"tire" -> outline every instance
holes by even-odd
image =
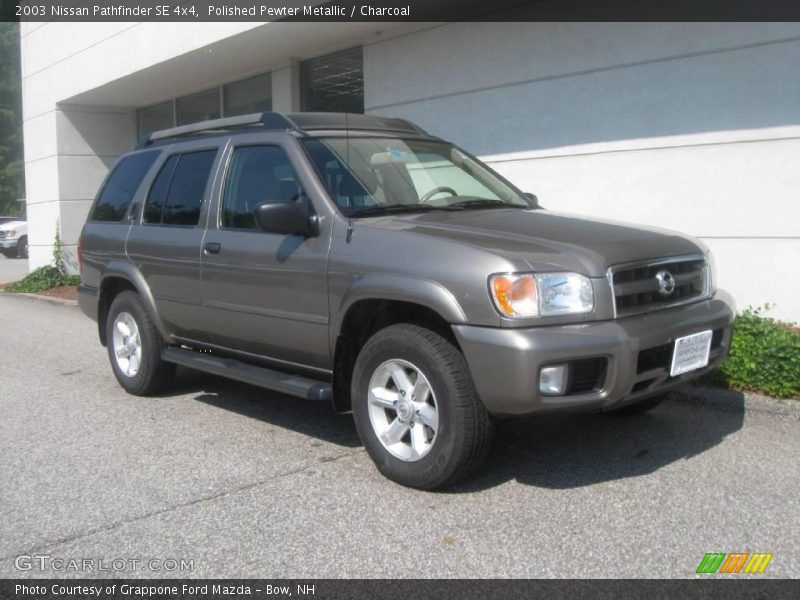
[[[161,351],[164,346],[162,339],[138,294],[132,291],[123,291],[115,297],[109,309],[106,324],[106,343],[110,362],[115,375],[121,386],[129,393],[142,396],[154,394],[169,385],[174,377],[175,365],[161,360]],[[127,362],[124,354],[128,355]],[[129,335],[125,335],[126,329]]]
[[[450,486],[475,471],[487,456],[492,436],[492,421],[478,397],[463,355],[449,342],[437,333],[416,325],[398,324],[381,330],[368,340],[358,355],[353,373],[351,396],[355,423],[360,439],[379,471],[390,480],[409,487],[431,490]]]
[[[28,258],[28,241],[27,236],[22,236],[19,241],[17,248],[17,257],[22,258]]]
[[[658,406],[667,398],[667,394],[663,394],[648,398],[632,404],[608,411],[604,414],[615,416],[626,417],[640,415],[650,411]]]

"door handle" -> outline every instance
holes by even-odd
[[[206,243],[204,249],[204,254],[219,254],[221,249],[221,243]]]

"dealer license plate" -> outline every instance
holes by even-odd
[[[687,336],[676,339],[675,342],[671,366],[670,375],[675,376],[707,366],[708,362],[712,337],[712,330],[707,330]]]

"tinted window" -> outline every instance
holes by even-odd
[[[176,100],[177,118],[177,124],[182,125],[220,117],[220,92],[218,87],[208,90],[180,98]]]
[[[254,209],[261,203],[297,202],[310,211],[310,204],[301,187],[287,155],[282,148],[275,146],[250,146],[237,148],[234,152],[224,192],[222,218],[223,227],[232,228],[255,229]]]
[[[300,66],[301,76],[301,99],[303,111],[343,112],[364,113],[364,91],[363,50],[361,46],[303,61]]]
[[[144,223],[160,223],[172,225],[186,225],[193,226],[197,224],[207,183],[216,156],[217,150],[202,151],[171,156],[159,173],[151,188],[144,214]]]
[[[272,110],[271,89],[271,73],[232,83],[224,86],[224,113],[225,117]]]
[[[123,158],[118,162],[105,184],[96,201],[91,214],[91,220],[100,221],[120,221],[124,218],[132,199],[142,180],[158,156],[159,151],[150,151],[130,155]]]
[[[137,119],[138,133],[139,137],[151,132],[172,127],[174,124],[174,108],[172,100],[159,104],[141,109],[137,111]]]
[[[174,171],[175,167],[178,163],[179,155],[172,155],[166,162],[161,169],[152,186],[149,193],[144,212],[143,219],[144,223],[161,223],[164,205],[165,206],[170,184]]]

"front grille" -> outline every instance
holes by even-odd
[[[622,317],[665,308],[699,300],[707,296],[708,273],[705,258],[698,256],[659,260],[609,268],[609,278],[615,299],[615,317]]]
[[[0,231],[0,239],[5,239],[7,236],[7,232],[5,231]]]

